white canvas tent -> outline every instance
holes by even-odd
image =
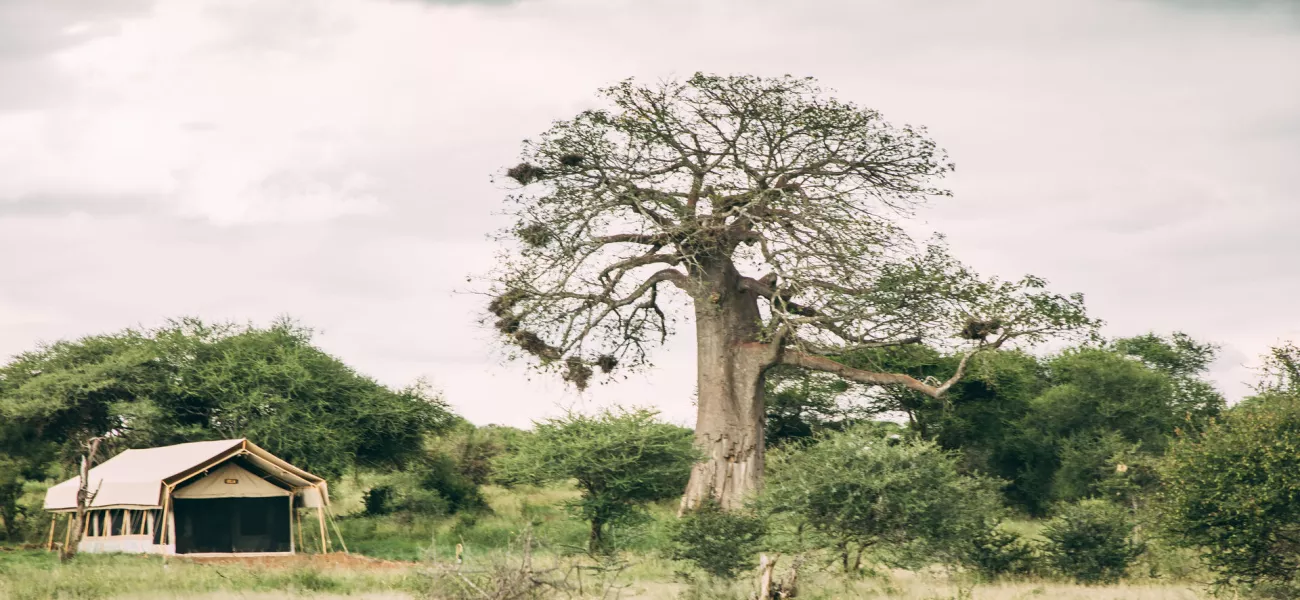
[[[139,552],[169,554],[236,553],[293,553],[304,539],[299,508],[315,508],[322,551],[330,549],[327,530],[328,492],[326,480],[296,467],[245,439],[188,443],[156,448],[127,450],[90,470],[87,490],[94,495],[87,512],[79,552]],[[57,516],[65,513],[70,528],[80,481],[74,477],[49,489],[43,506]],[[53,544],[54,526],[52,521],[49,544]]]

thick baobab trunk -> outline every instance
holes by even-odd
[[[760,489],[764,467],[764,373],[775,359],[770,346],[757,340],[760,328],[757,300],[753,293],[739,289],[739,277],[732,265],[728,264],[709,274],[710,291],[695,298],[695,314],[697,333],[697,420],[695,430],[695,443],[707,456],[695,466],[681,504],[682,511],[694,508],[712,494],[725,509],[739,506],[747,495]]]

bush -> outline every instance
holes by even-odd
[[[755,515],[740,511],[724,511],[716,500],[710,497],[693,510],[686,513],[671,527],[670,544],[670,558],[687,561],[713,577],[731,579],[741,572],[753,568],[755,555],[765,531],[764,521]]]
[[[534,433],[519,439],[514,453],[503,455],[495,466],[498,479],[515,482],[576,481],[582,496],[568,507],[590,525],[588,548],[593,551],[610,549],[605,533],[609,525],[634,519],[643,514],[645,505],[651,502],[679,495],[689,479],[691,466],[700,455],[693,445],[691,430],[658,421],[654,410],[619,410],[590,416],[577,414],[536,423]]]
[[[1274,392],[1246,400],[1229,411],[1223,420],[1210,425],[1200,436],[1181,438],[1172,448],[1163,473],[1165,488],[1161,502],[1163,527],[1175,543],[1200,551],[1207,565],[1218,573],[1220,583],[1293,590],[1291,598],[1300,584],[1300,491],[1300,395]]]
[[[443,495],[436,491],[423,489],[419,487],[409,487],[401,495],[397,509],[409,515],[415,514],[433,516],[443,516],[453,513],[454,509]]]
[[[394,495],[392,486],[386,485],[380,485],[371,488],[363,493],[364,513],[369,516],[377,516],[390,514],[393,510],[393,497]]]
[[[487,504],[474,480],[461,471],[460,466],[454,458],[440,452],[434,452],[427,455],[419,466],[418,489],[435,492],[443,498],[451,512],[484,509]]]
[[[1105,500],[1089,499],[1062,508],[1057,517],[1048,523],[1042,532],[1047,541],[1044,546],[1044,556],[1056,572],[1082,583],[1110,583],[1119,580],[1142,553],[1144,548],[1132,538],[1135,527],[1126,510]]]
[[[1000,511],[994,486],[990,482],[958,473],[958,457],[929,442],[886,439],[869,427],[854,427],[845,431],[819,435],[817,444],[772,453],[771,472],[761,504],[775,517],[786,517],[815,534],[815,544],[836,549],[846,571],[859,571],[864,553],[871,552],[877,560],[890,566],[914,566],[934,561],[952,564],[961,562],[970,538]]]
[[[971,539],[965,558],[965,564],[985,577],[998,577],[1007,575],[1026,574],[1033,571],[1036,556],[1034,547],[1015,533],[1001,529],[993,523],[982,531],[976,533]]]

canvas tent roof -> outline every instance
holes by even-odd
[[[188,443],[155,448],[127,450],[90,470],[88,490],[96,493],[90,508],[118,507],[161,508],[163,486],[176,484],[235,457],[240,457],[257,468],[263,476],[290,488],[312,490],[303,496],[309,507],[321,501],[328,503],[325,481],[284,461],[245,439],[233,439]],[[44,506],[47,511],[75,510],[79,480],[74,477],[47,490]]]

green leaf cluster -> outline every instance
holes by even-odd
[[[589,550],[607,550],[607,530],[610,525],[641,515],[646,504],[680,495],[689,478],[691,467],[699,457],[691,430],[659,421],[657,412],[643,409],[615,409],[589,415],[575,413],[535,423],[535,431],[518,439],[513,453],[501,456],[496,464],[497,476],[502,481],[537,483],[574,480],[582,496],[570,506],[576,515],[590,523]]]
[[[1300,594],[1300,407],[1300,396],[1291,393],[1271,392],[1246,400],[1226,413],[1223,419],[1212,424],[1200,435],[1183,437],[1172,447],[1163,475],[1164,481],[1162,525],[1173,539],[1186,546],[1201,550],[1204,561],[1219,574],[1222,583],[1241,583],[1291,590],[1290,594]]]
[[[839,551],[845,570],[856,570],[866,554],[888,566],[909,566],[935,560],[952,564],[959,562],[967,541],[1001,511],[993,481],[960,474],[957,457],[931,442],[885,437],[875,428],[858,426],[845,431],[821,434],[814,445],[781,449],[770,456],[770,475],[761,502],[768,514],[785,517],[817,537],[809,542]]]
[[[1124,575],[1129,567],[1144,551],[1144,545],[1134,540],[1135,526],[1127,511],[1113,503],[1098,499],[1089,499],[1060,508],[1058,515],[1042,530],[1046,542],[1043,546],[1043,556],[1057,573],[1088,584],[1117,582]]]

